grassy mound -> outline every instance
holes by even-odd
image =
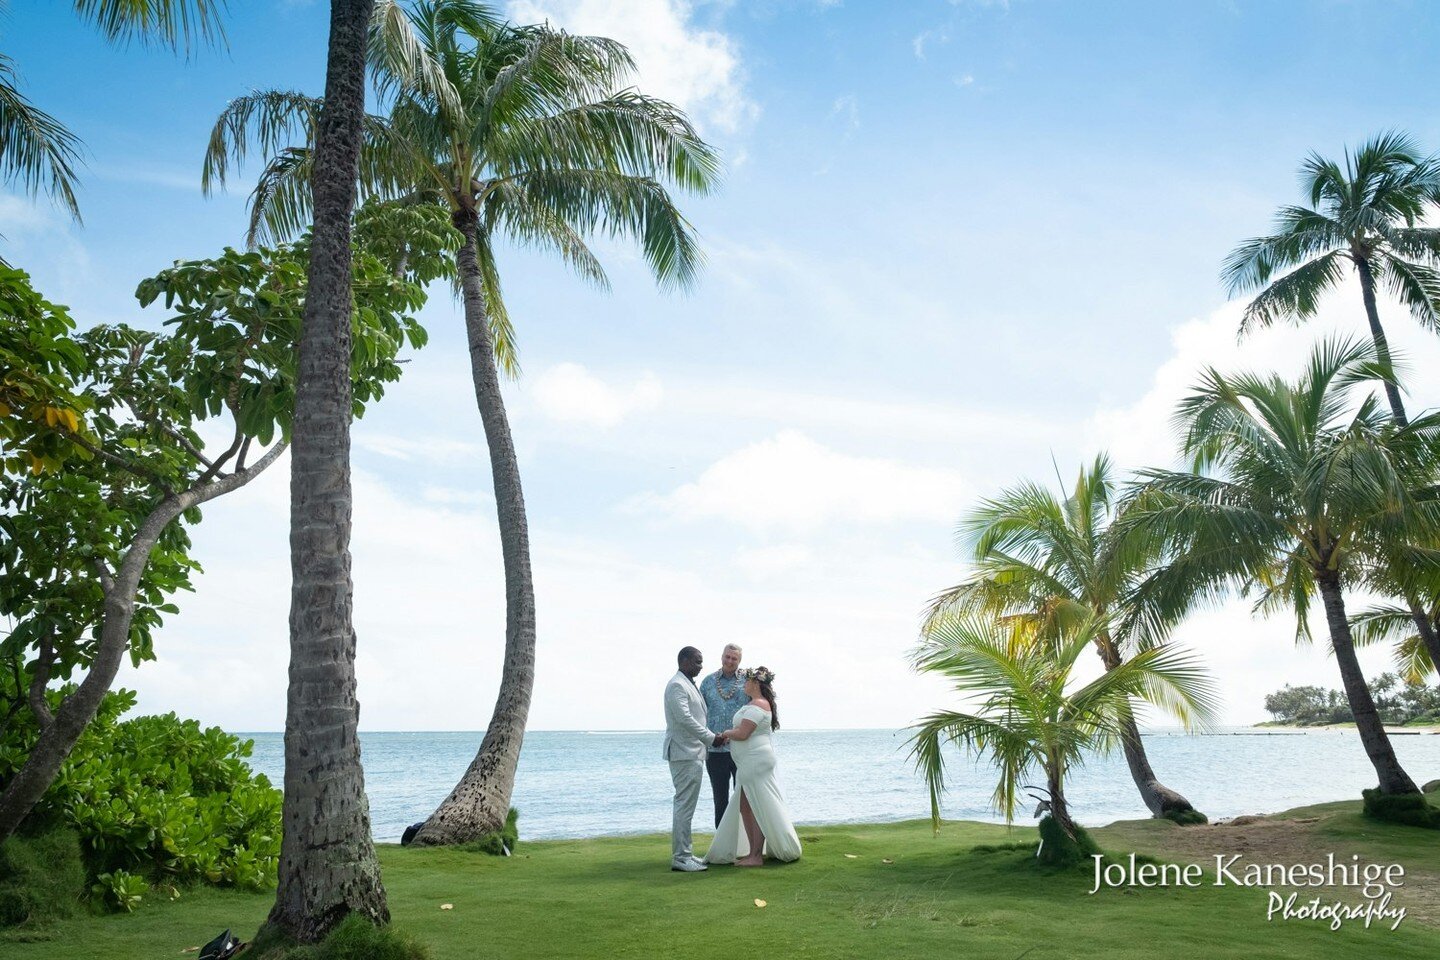
[[[1161,818],[1168,820],[1180,826],[1204,825],[1209,822],[1205,814],[1193,809],[1171,810],[1162,814]]]
[[[86,890],[86,870],[81,854],[79,836],[72,830],[60,828],[33,837],[15,836],[0,844],[0,928],[38,929],[56,920],[67,919],[79,913]]]
[[[1440,808],[1431,805],[1423,793],[1395,794],[1384,794],[1377,788],[1362,790],[1364,815],[1372,819],[1389,823],[1440,830]]]
[[[1078,824],[1074,825],[1075,837],[1071,839],[1052,817],[1047,815],[1040,822],[1038,826],[1041,842],[1038,858],[1041,863],[1052,866],[1067,867],[1090,861],[1091,857],[1102,852],[1087,830]]]
[[[505,826],[502,830],[488,834],[468,843],[459,845],[458,849],[498,856],[505,855],[507,850],[514,855],[518,842],[518,811],[514,808],[509,808]]]
[[[319,944],[300,946],[275,940],[267,941],[262,939],[251,945],[246,955],[259,960],[428,960],[429,952],[418,940],[390,926],[378,927],[359,914],[352,914],[344,920]]]

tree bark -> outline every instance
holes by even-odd
[[[352,265],[351,238],[365,93],[364,80],[367,28],[373,0],[332,0],[325,94],[317,129],[312,185],[314,220],[299,355],[292,435],[290,664],[285,739],[283,834],[276,900],[266,922],[299,943],[316,943],[349,914],[358,913],[377,923],[388,922],[389,914],[371,833],[358,736],[350,543],[352,503],[350,477]]]
[[[525,732],[534,680],[536,618],[526,513],[517,459],[505,409],[479,267],[476,238],[477,219],[473,210],[455,213],[455,225],[465,238],[457,254],[475,393],[489,449],[502,548],[507,608],[505,655],[498,698],[482,745],[461,780],[415,835],[413,843],[444,844],[467,842],[504,827]]]
[[[0,795],[0,843],[14,833],[47,791],[108,692],[127,651],[136,593],[152,552],[165,528],[186,510],[245,485],[277,459],[286,446],[280,442],[250,468],[163,498],[140,524],[116,572],[100,571],[104,600],[99,646],[84,679],[50,716],[36,712],[42,730],[25,762]]]
[[[1375,295],[1374,277],[1367,257],[1355,253],[1353,257],[1361,283],[1362,297],[1378,359],[1388,367],[1393,362],[1387,338],[1380,321]],[[1392,376],[1385,381],[1385,390],[1395,423],[1403,427],[1408,425],[1408,419],[1392,369]]]
[[[1322,596],[1333,649],[1359,735],[1377,774],[1381,791],[1386,794],[1418,793],[1416,785],[1401,767],[1379,717],[1356,654],[1345,609],[1339,574],[1335,570],[1316,570],[1316,581]]]
[[[1062,776],[1058,768],[1058,764],[1052,761],[1051,765],[1047,770],[1047,790],[1050,796],[1050,813],[1057,823],[1072,840],[1076,839],[1075,824],[1068,811],[1068,804],[1064,794]]]
[[[1185,797],[1159,781],[1149,762],[1138,727],[1132,715],[1127,714],[1123,721],[1122,747],[1130,773],[1143,802],[1154,817],[1164,817],[1167,813],[1193,811],[1193,806]],[[1097,650],[1105,666],[1106,672],[1111,672],[1121,664],[1121,658],[1112,641],[1102,637],[1097,644]]]

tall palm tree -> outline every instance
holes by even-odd
[[[1317,345],[1301,377],[1291,384],[1274,375],[1223,375],[1211,368],[1175,416],[1194,471],[1145,470],[1124,523],[1148,529],[1175,547],[1181,579],[1202,590],[1228,584],[1257,595],[1256,612],[1294,611],[1298,640],[1309,640],[1308,616],[1316,593],[1321,598],[1331,645],[1360,736],[1384,794],[1415,794],[1416,786],[1397,760],[1362,673],[1345,607],[1345,590],[1373,585],[1377,569],[1406,544],[1434,539],[1440,520],[1429,474],[1440,432],[1440,420],[1431,415],[1400,428],[1384,412],[1376,395],[1367,391],[1352,403],[1359,384],[1388,377],[1389,365],[1378,362],[1373,344],[1340,340]],[[1434,565],[1434,558],[1418,551],[1414,560]]]
[[[1382,364],[1392,365],[1392,355],[1376,304],[1377,286],[1383,283],[1410,310],[1414,319],[1428,329],[1440,333],[1440,230],[1423,222],[1440,201],[1440,159],[1423,156],[1411,137],[1392,132],[1376,136],[1338,163],[1313,153],[1301,164],[1300,179],[1309,206],[1282,206],[1276,215],[1277,233],[1245,241],[1228,256],[1221,274],[1232,292],[1260,291],[1246,307],[1240,333],[1284,319],[1300,323],[1314,315],[1324,294],[1345,278],[1347,260],[1358,278],[1372,342]],[[1411,623],[1433,662],[1440,666],[1440,625],[1425,613],[1426,604],[1418,596],[1406,596]],[[1403,427],[1408,418],[1393,371],[1385,380],[1386,395],[1393,418]]]
[[[0,182],[17,185],[32,197],[44,192],[77,219],[80,215],[76,195],[81,149],[80,140],[59,120],[34,105],[19,91],[19,76],[12,59],[0,53]],[[224,41],[222,18],[225,0],[73,0],[77,15],[95,25],[109,41],[122,43],[136,41],[187,50],[196,42]]]
[[[380,924],[390,918],[371,833],[358,736],[350,542],[352,505],[350,468],[352,263],[351,224],[364,116],[366,36],[373,0],[332,0],[324,109],[320,112],[313,162],[314,222],[299,351],[292,432],[290,665],[287,702],[282,843],[276,899],[267,922],[303,944],[321,940],[348,914],[358,913]]]
[[[1102,454],[1087,468],[1082,468],[1069,496],[1058,496],[1041,485],[1026,482],[984,502],[961,521],[959,533],[976,567],[971,577],[932,599],[925,629],[928,634],[950,609],[967,608],[1003,617],[1038,616],[1042,630],[1054,630],[1057,616],[1072,606],[1097,618],[1090,638],[1107,671],[1113,671],[1134,655],[1162,643],[1187,611],[1191,597],[1182,595],[1167,607],[1161,597],[1147,592],[1148,579],[1163,557],[1154,540],[1115,523],[1119,498],[1109,458]],[[1191,802],[1159,781],[1151,766],[1133,716],[1121,717],[1123,752],[1141,798],[1154,816],[1174,816],[1194,811]]]
[[[1285,205],[1275,214],[1276,233],[1251,239],[1234,249],[1225,262],[1221,276],[1233,293],[1259,290],[1244,311],[1240,334],[1284,319],[1299,323],[1312,318],[1324,294],[1346,277],[1348,265],[1357,275],[1373,344],[1379,360],[1388,366],[1393,359],[1376,304],[1377,285],[1384,284],[1410,311],[1415,320],[1434,332],[1440,332],[1440,230],[1424,225],[1424,219],[1440,202],[1440,159],[1422,156],[1413,140],[1393,131],[1373,138],[1353,152],[1347,150],[1341,164],[1313,153],[1301,164],[1300,181],[1309,205]],[[1394,375],[1385,378],[1385,391],[1394,419],[1403,426],[1407,417]]]
[[[506,583],[506,648],[499,694],[484,740],[466,774],[414,838],[419,843],[463,842],[504,827],[534,682],[535,612],[526,512],[516,455],[501,391],[502,374],[518,373],[513,330],[503,296],[496,247],[504,241],[550,250],[586,279],[603,286],[606,272],[586,242],[595,234],[635,238],[658,281],[674,286],[690,284],[701,258],[692,228],[675,205],[668,188],[703,194],[716,184],[719,159],[676,107],[622,86],[635,67],[625,47],[605,38],[572,36],[549,27],[498,24],[485,8],[468,0],[427,0],[409,6],[382,0],[371,25],[371,65],[387,116],[369,118],[361,166],[362,192],[444,204],[463,240],[455,256],[475,393],[490,453]],[[205,184],[224,183],[229,158],[242,159],[252,139],[269,158],[252,198],[252,236],[285,235],[303,227],[311,201],[306,186],[316,101],[291,92],[268,92],[237,99],[217,121],[206,160]]]
[[[1075,677],[1078,660],[1095,642],[1104,620],[1071,610],[1072,615],[1060,617],[1054,630],[1036,630],[1034,621],[999,619],[981,612],[948,611],[938,616],[914,657],[917,669],[946,677],[961,695],[982,698],[975,712],[938,711],[916,724],[911,753],[927,779],[933,825],[938,829],[945,774],[944,746],[952,742],[989,759],[1000,775],[992,800],[1008,822],[1013,820],[1023,781],[1035,770],[1044,775],[1050,816],[1072,842],[1078,838],[1065,791],[1066,776],[1093,754],[1107,752],[1124,741],[1134,701],[1143,701],[1170,713],[1188,727],[1209,722],[1214,712],[1214,691],[1204,669],[1174,646],[1155,646],[1139,652],[1086,684]]]

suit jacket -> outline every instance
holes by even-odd
[[[665,687],[664,706],[666,726],[663,748],[663,757],[669,761],[704,760],[707,749],[717,737],[706,727],[707,711],[705,701],[692,681],[678,670]]]

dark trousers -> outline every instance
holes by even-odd
[[[716,827],[718,825],[728,805],[731,783],[736,779],[736,766],[729,751],[709,751],[707,753],[706,768],[712,787]]]

